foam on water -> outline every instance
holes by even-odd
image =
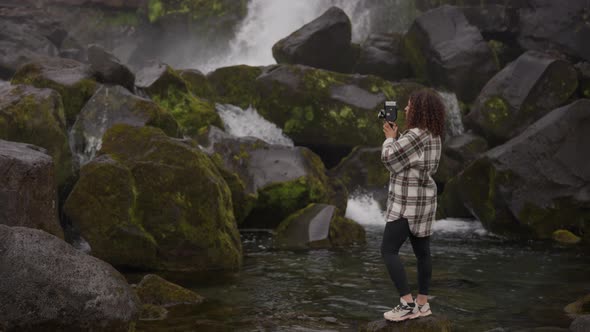
[[[268,121],[258,114],[256,110],[252,106],[245,110],[233,105],[227,104],[216,104],[216,109],[224,123],[225,131],[233,136],[242,137],[250,136],[258,138],[270,144],[275,144],[289,146],[294,146],[293,141],[283,133],[281,129],[274,124]]]

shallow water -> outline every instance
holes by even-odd
[[[243,233],[245,255],[243,268],[239,274],[224,278],[203,277],[194,285],[195,276],[169,275],[163,276],[191,288],[210,300],[204,305],[173,308],[168,319],[160,322],[141,322],[137,328],[144,331],[235,330],[268,330],[299,331],[356,330],[361,324],[382,318],[382,313],[395,303],[397,296],[380,257],[379,248],[384,225],[365,225],[367,236],[367,246],[342,249],[306,251],[275,251],[270,249],[270,235],[265,233]],[[498,327],[514,330],[545,326],[568,327],[571,321],[563,312],[563,307],[583,295],[590,293],[589,268],[590,259],[579,250],[539,242],[522,244],[506,241],[487,234],[477,222],[451,221],[438,221],[436,231],[432,239],[433,275],[430,301],[434,313],[445,315],[451,319],[454,331],[484,331]],[[403,247],[401,253],[412,289],[417,289],[415,261],[408,241]]]

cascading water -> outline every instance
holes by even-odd
[[[283,133],[281,129],[274,124],[266,120],[261,116],[257,112],[252,106],[245,110],[237,106],[226,104],[216,104],[216,109],[223,121],[226,132],[234,136],[241,137],[249,136],[258,138],[270,144],[275,144],[289,146],[294,146],[293,141]]]
[[[462,122],[462,118],[458,99],[455,93],[449,92],[438,91],[439,95],[441,96],[446,109],[446,128],[447,136],[451,137],[456,136],[463,134],[465,130]]]

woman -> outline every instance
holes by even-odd
[[[382,148],[382,161],[391,174],[386,217],[387,221],[383,237],[381,252],[390,276],[400,295],[400,304],[390,311],[383,313],[386,319],[392,321],[401,321],[430,315],[431,311],[427,295],[432,272],[430,249],[430,238],[437,205],[437,188],[432,176],[437,170],[440,158],[442,145],[441,140],[444,128],[444,106],[438,94],[430,89],[423,89],[411,95],[405,110],[407,130],[397,139],[399,129],[395,123],[384,123],[383,130],[386,138]],[[417,262],[419,292],[415,301],[409,289],[405,271],[398,254],[400,248],[409,236]]]

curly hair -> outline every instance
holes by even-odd
[[[445,106],[437,92],[429,88],[425,88],[411,94],[409,99],[410,103],[410,109],[406,123],[407,129],[416,128],[427,130],[434,136],[444,137],[445,111]]]

